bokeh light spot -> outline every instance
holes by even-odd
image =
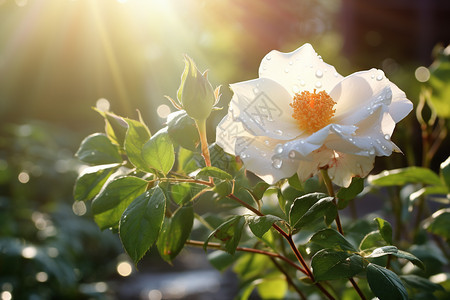
[[[29,174],[26,172],[21,172],[20,174],[19,172],[18,178],[19,182],[23,184],[25,184],[29,182],[30,178]]]
[[[420,82],[426,82],[429,80],[430,76],[430,72],[427,67],[421,66],[415,70],[415,78]]]
[[[86,214],[87,210],[85,203],[81,201],[77,201],[73,203],[72,208],[73,211],[75,215],[80,216]]]
[[[149,290],[148,296],[149,300],[160,300],[162,299],[162,295],[161,291],[155,289],[150,291]]]
[[[159,117],[165,119],[171,112],[171,110],[169,106],[165,104],[162,104],[157,107],[157,113]]]
[[[35,257],[37,253],[37,251],[36,247],[32,246],[28,246],[24,248],[23,248],[21,252],[22,256],[25,258],[31,259]]]
[[[36,280],[39,282],[46,282],[48,279],[48,274],[45,272],[38,272],[36,275]]]
[[[12,295],[11,292],[7,291],[3,291],[1,294],[1,300],[10,300],[12,299]]]
[[[101,98],[96,101],[96,108],[101,111],[106,112],[110,110],[110,103],[107,99],[103,98]]]
[[[132,272],[132,266],[129,262],[123,261],[119,263],[118,262],[117,269],[117,273],[122,276],[125,277],[129,276]]]

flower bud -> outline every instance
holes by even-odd
[[[186,113],[192,118],[198,120],[206,120],[210,114],[216,101],[214,91],[212,86],[208,80],[206,75],[206,71],[202,74],[197,68],[193,60],[186,55],[185,58],[185,68],[181,80],[181,84],[177,92],[178,99]]]

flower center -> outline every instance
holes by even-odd
[[[296,93],[293,100],[290,104],[294,111],[292,117],[297,120],[300,129],[304,130],[309,133],[313,133],[324,127],[330,123],[330,119],[334,116],[335,110],[333,107],[336,103],[324,90],[317,93],[315,89],[313,93],[306,91],[302,91],[300,94]]]

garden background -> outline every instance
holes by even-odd
[[[220,106],[226,106],[232,96],[227,84],[254,78],[262,57],[272,49],[288,52],[307,42],[343,75],[374,67],[382,69],[388,78],[402,89],[413,103],[418,104],[422,83],[428,81],[428,70],[439,50],[450,42],[450,2],[443,0],[312,1],[228,0],[217,1],[171,0],[86,1],[0,0],[0,294],[0,299],[43,299],[63,297],[76,299],[93,297],[100,299],[133,298],[158,299],[164,298],[203,299],[219,294],[229,300],[225,290],[232,291],[237,286],[232,274],[226,273],[223,277],[209,267],[201,251],[185,250],[173,268],[160,261],[157,252],[151,251],[140,264],[139,274],[123,251],[117,235],[98,229],[84,204],[74,203],[72,193],[73,185],[81,165],[74,156],[82,138],[94,131],[103,131],[104,122],[91,107],[109,107],[119,115],[137,119],[137,108],[152,132],[156,132],[173,108],[164,96],[175,98],[184,64],[182,55],[186,53],[194,59],[201,70],[209,69],[209,78],[213,85],[223,85]],[[421,164],[420,126],[412,114],[399,125],[394,138],[406,155],[377,159],[374,171]],[[449,156],[448,137],[431,161],[431,168],[438,172],[439,164]],[[209,137],[214,141],[214,128],[227,111],[214,112],[208,122]],[[212,278],[206,291],[196,286],[195,275],[199,278]],[[382,203],[372,203],[368,209],[382,209]],[[204,272],[179,276],[187,269]],[[159,286],[148,284],[157,278],[162,282]]]

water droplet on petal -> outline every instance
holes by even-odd
[[[281,154],[283,151],[283,146],[282,144],[278,144],[275,148],[275,152],[279,154]]]
[[[280,169],[282,165],[282,160],[280,159],[274,159],[272,163],[272,166],[277,169]]]
[[[305,142],[306,141],[302,140],[301,139],[300,144],[304,144]]]
[[[382,144],[382,149],[385,150],[387,150],[387,147],[383,145]]]
[[[323,57],[322,59],[321,55],[318,55],[318,59],[321,61],[323,61]]]
[[[253,90],[254,94],[258,94],[259,93],[259,89],[258,88],[254,88]]]
[[[284,133],[280,130],[275,130],[274,132],[278,135],[282,135]]]
[[[293,60],[289,61],[289,65],[293,65],[293,61],[291,61]]]
[[[267,55],[266,58],[267,60],[271,60],[271,56],[269,55]]]
[[[265,152],[261,152],[261,156],[264,157],[268,156],[267,155]]]
[[[369,152],[370,155],[374,155],[375,154],[375,150],[371,149]]]
[[[384,137],[386,140],[390,140],[390,136],[387,134],[385,134]]]
[[[322,78],[323,76],[323,72],[320,70],[318,70],[315,72],[315,76],[318,78]]]
[[[338,77],[339,75],[336,71],[334,74],[335,77]]]
[[[373,73],[371,76],[371,79],[374,79],[375,77],[375,75]]]
[[[299,93],[300,89],[298,85],[293,85],[292,89],[293,93]]]
[[[305,84],[306,84],[304,80],[301,80],[300,83],[301,86],[305,86]]]
[[[158,209],[159,207],[158,203],[157,205],[156,203],[155,208]]]
[[[317,88],[321,88],[322,87],[322,83],[319,81],[318,80],[315,84],[315,85]]]
[[[269,144],[270,146],[270,141],[269,140],[265,140],[264,143],[264,144],[268,146]]]
[[[381,81],[383,78],[383,74],[382,76],[381,74],[377,76],[376,79],[377,81]]]
[[[291,158],[295,158],[296,154],[295,151],[291,150],[289,153],[289,157]]]

